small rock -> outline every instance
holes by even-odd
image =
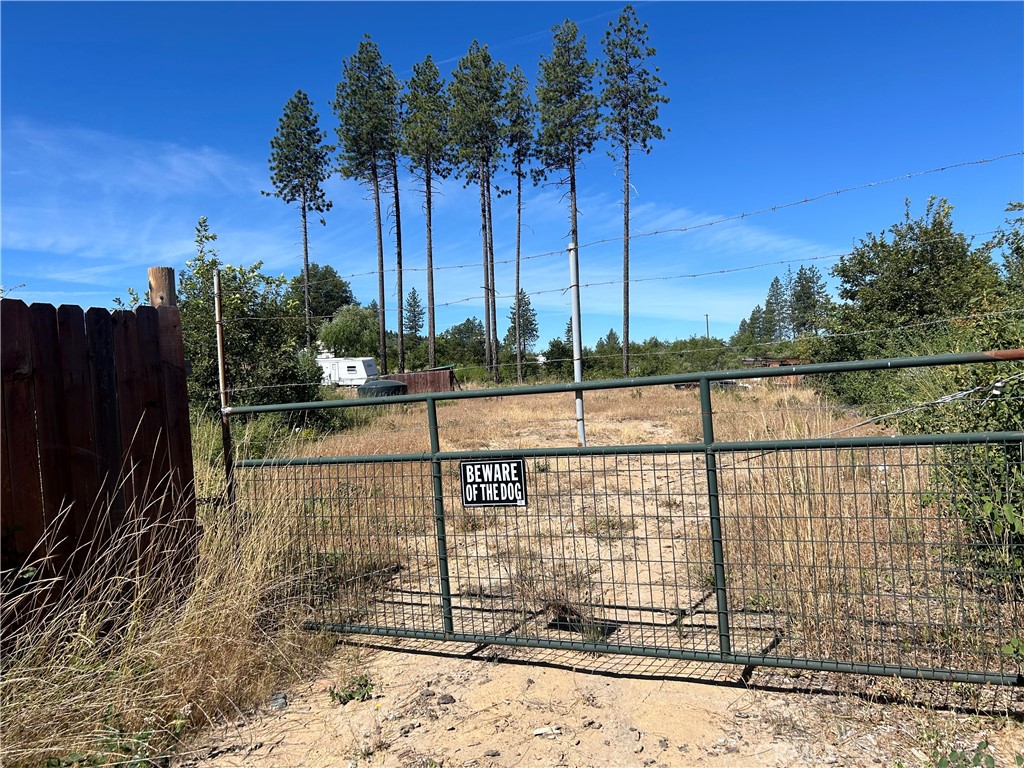
[[[288,704],[287,694],[282,691],[271,696],[269,704],[272,709],[278,710],[282,710],[286,708]]]
[[[589,718],[584,718],[582,722],[582,728],[588,728],[594,725],[595,721]]]
[[[630,729],[635,731],[634,732],[635,740],[640,741],[642,736],[641,732],[635,729]]]
[[[559,726],[549,726],[545,727],[539,728],[533,732],[533,736],[552,736],[560,734],[561,730]]]
[[[452,695],[448,694],[442,694],[437,700],[439,704],[451,704],[455,703],[455,699]]]
[[[426,697],[431,697],[436,696],[436,692],[435,692],[428,687],[421,692],[421,696]]]
[[[455,726],[453,725],[449,725],[451,726],[447,726],[445,730],[448,731],[453,731],[455,730]]]
[[[653,758],[649,758],[645,760],[644,759],[643,764],[645,766],[649,766],[654,765],[657,761]]]
[[[660,738],[658,742],[659,747],[662,749],[666,749],[669,747],[669,743],[667,739],[663,738]]]
[[[500,751],[495,749],[491,749],[484,752],[484,757],[496,757],[500,756]]]
[[[645,747],[641,744],[635,747],[633,751],[636,754],[642,753]]]

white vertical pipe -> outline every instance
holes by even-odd
[[[571,242],[568,247],[570,269],[571,319],[573,342],[574,368],[574,383],[582,383],[582,348],[581,331],[578,258],[576,244]],[[575,394],[576,419],[579,445],[586,446],[585,422],[584,418],[583,395],[582,390],[577,390]]]

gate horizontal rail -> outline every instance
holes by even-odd
[[[274,504],[287,531],[312,628],[348,633],[564,650],[1021,687],[1024,632],[1024,523],[1016,530],[1014,505],[1024,492],[1024,431],[770,439],[717,439],[712,381],[1003,362],[1024,359],[1022,350],[724,371],[630,379],[223,409],[226,416],[370,407],[427,434],[430,450],[353,455],[275,457],[234,461],[238,505]],[[674,398],[698,398],[699,441],[486,449],[441,446],[441,432],[482,418],[479,409],[459,416],[473,401],[633,388],[638,392],[680,383],[698,383],[700,392],[671,392]],[[521,462],[527,493],[512,506],[469,505],[460,478],[461,462]],[[510,414],[502,404],[499,423]]]
[[[235,466],[244,468],[278,466],[321,466],[343,464],[363,464],[429,461],[436,458],[442,460],[455,460],[479,458],[517,458],[646,455],[670,453],[726,453],[760,451],[781,451],[812,448],[857,448],[938,445],[984,445],[1019,441],[1024,434],[1020,432],[982,432],[902,436],[876,436],[791,440],[745,441],[710,443],[671,443],[665,444],[597,446],[538,449],[500,449],[485,451],[440,451],[436,453],[419,453],[382,455],[266,458],[239,460]]]

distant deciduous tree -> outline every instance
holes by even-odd
[[[332,207],[331,201],[327,200],[321,186],[330,174],[330,147],[323,144],[326,134],[318,129],[318,118],[307,95],[299,89],[285,106],[276,134],[271,140],[270,171],[275,191],[262,193],[283,199],[288,204],[297,202],[300,207],[303,244],[303,279],[305,287],[306,347],[310,346],[312,337],[311,311],[308,292],[309,272],[307,215],[310,210],[322,214]],[[322,216],[321,223],[326,224]]]
[[[236,267],[223,264],[213,246],[218,237],[210,228],[206,217],[200,217],[195,230],[196,256],[188,261],[178,277],[178,296],[186,358],[191,364],[188,386],[191,402],[217,407],[219,386],[214,305],[214,272],[220,268],[223,302],[226,367],[233,404],[245,404],[313,400],[317,397],[320,373],[311,356],[304,354],[299,341],[286,324],[278,320],[284,311],[285,278],[264,275],[260,261],[249,267]]]
[[[485,365],[485,328],[479,319],[471,317],[459,324],[451,327],[439,336],[439,348],[443,358],[450,364],[465,365]]]
[[[371,308],[365,308],[352,304],[341,307],[330,322],[321,327],[318,340],[336,356],[347,357],[373,356],[376,346],[377,313]]]
[[[334,267],[311,262],[303,274],[293,277],[289,282],[284,298],[286,306],[290,313],[292,306],[304,305],[308,288],[309,309],[313,327],[317,329],[332,318],[335,312],[342,307],[354,303],[355,299],[349,283],[340,277]]]

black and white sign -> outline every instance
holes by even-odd
[[[472,460],[460,462],[460,474],[463,505],[467,507],[500,506],[514,506],[525,507],[527,503],[526,472],[525,458],[495,460]]]

